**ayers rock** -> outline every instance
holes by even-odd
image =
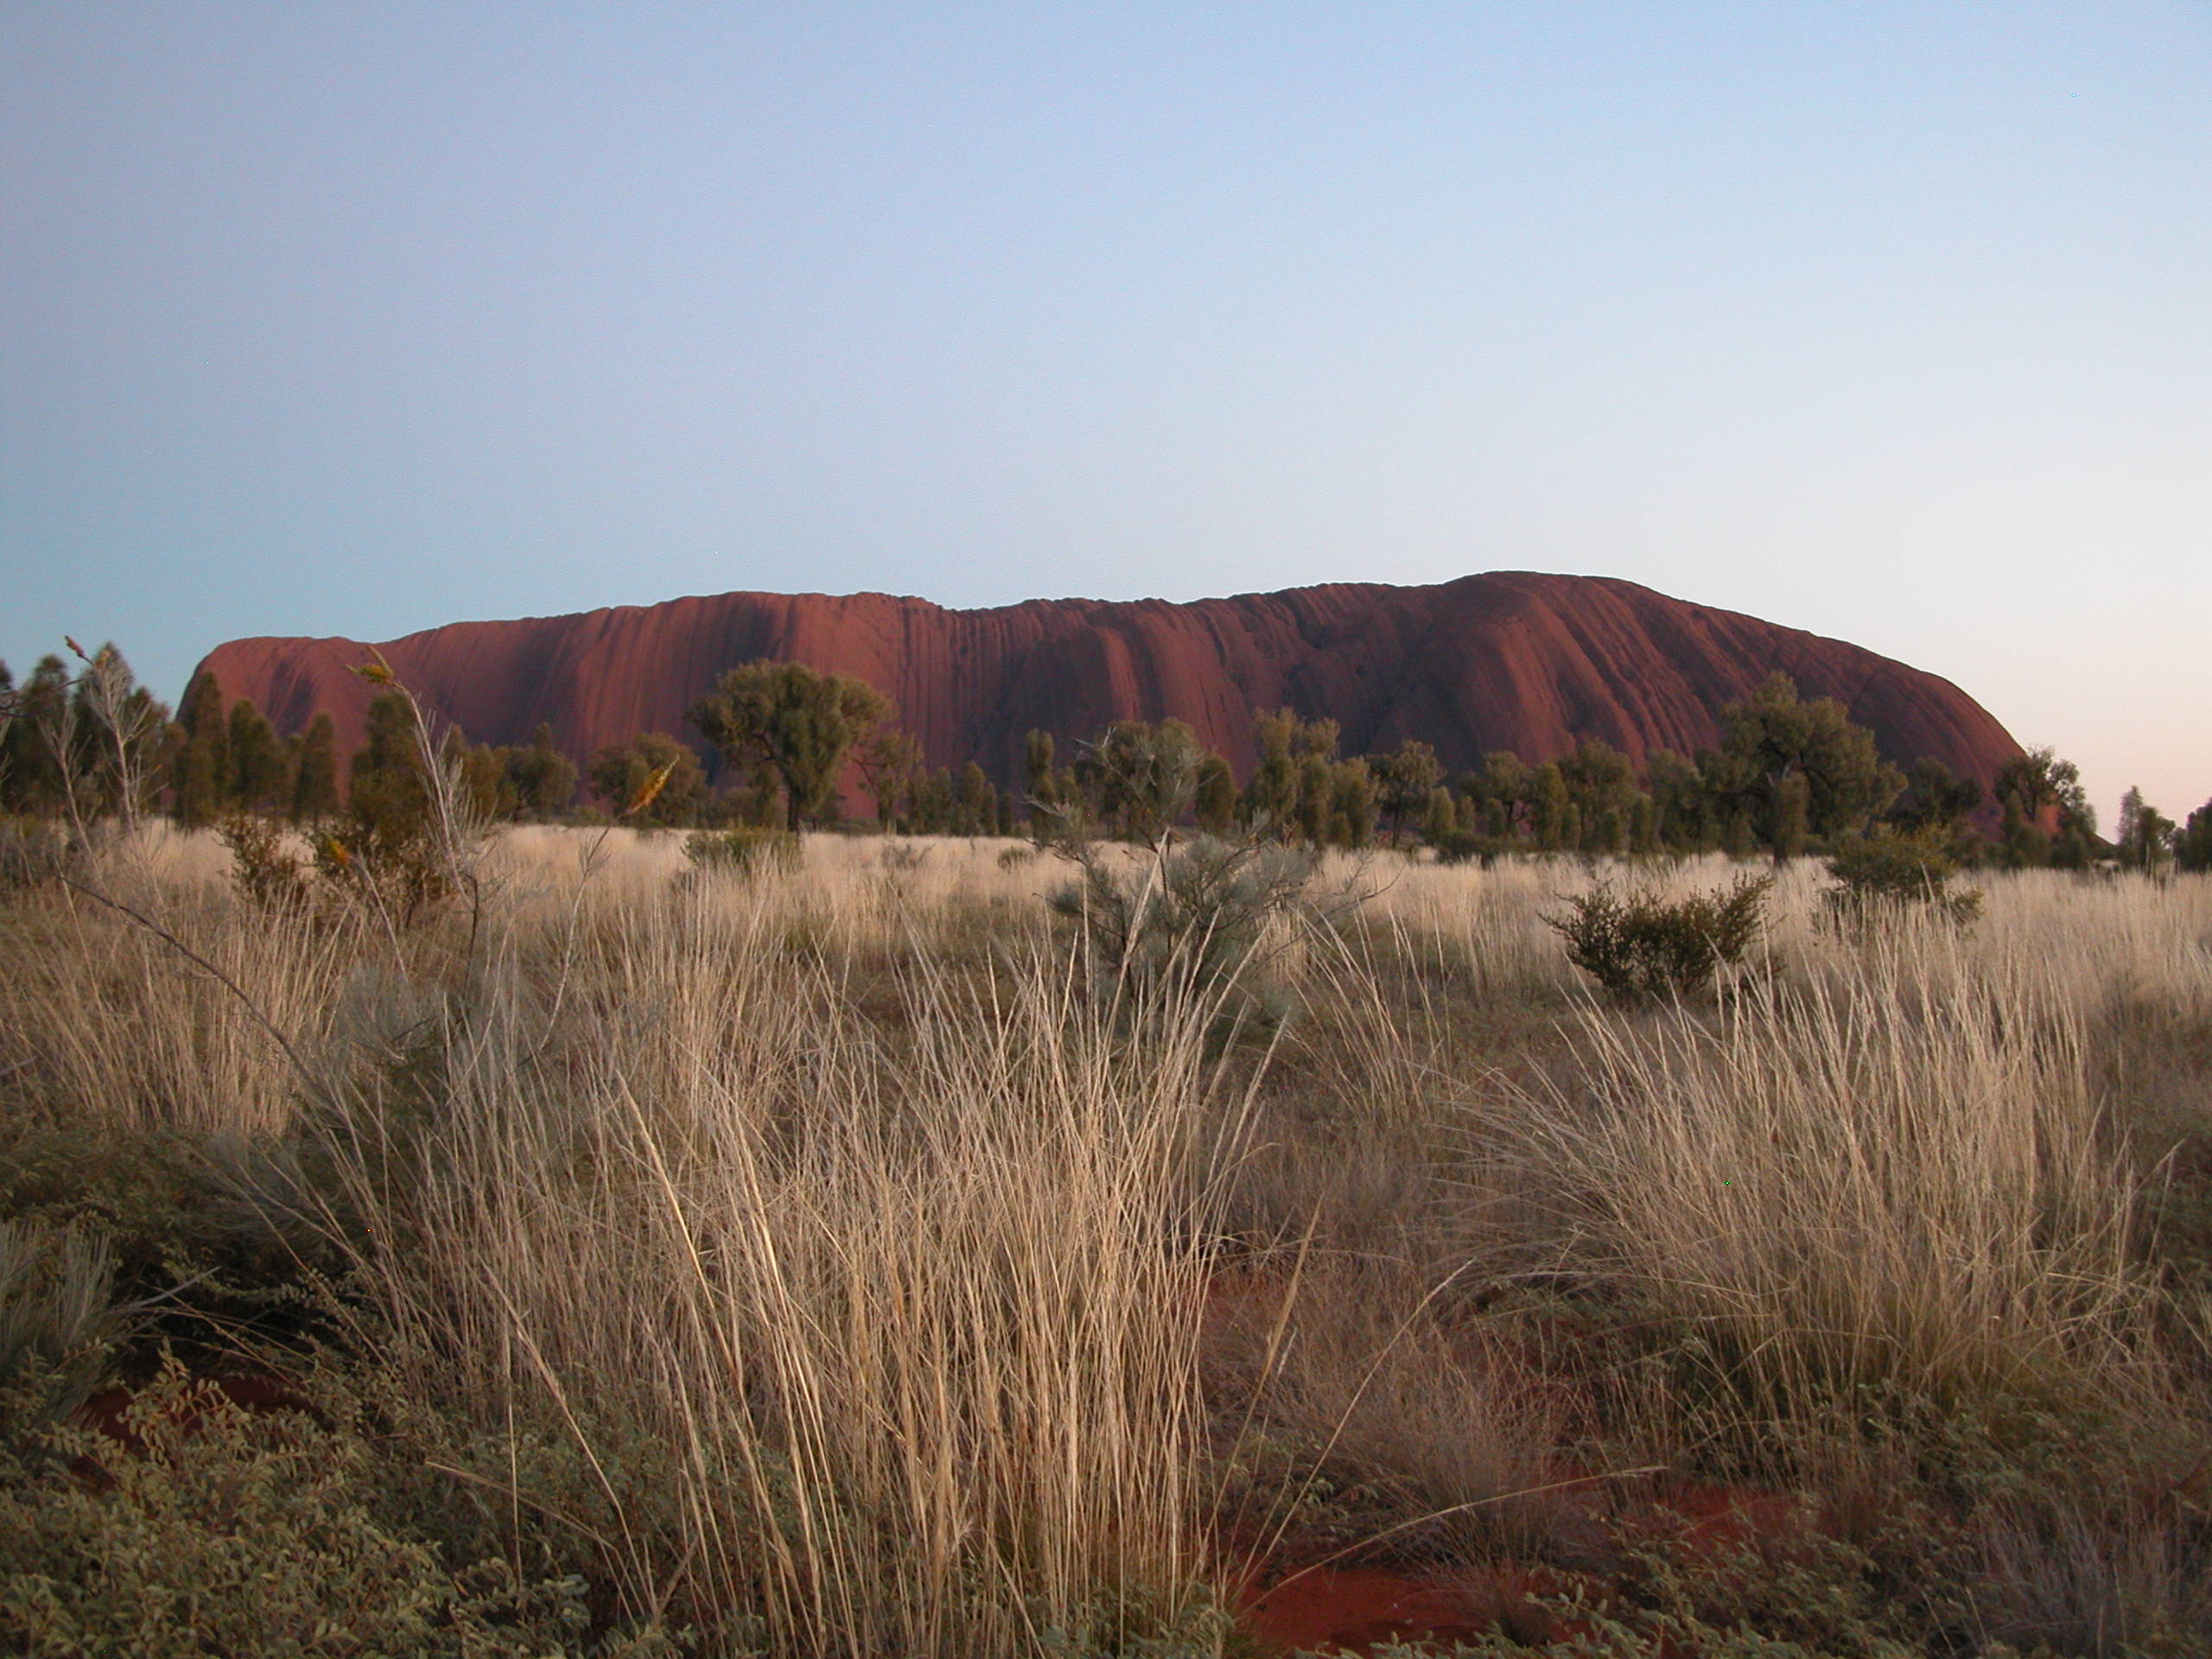
[[[1048,600],[963,612],[912,597],[735,593],[539,619],[451,624],[378,645],[400,680],[477,741],[521,743],[543,722],[575,758],[651,729],[695,739],[683,712],[727,667],[763,657],[861,677],[887,693],[935,766],[978,760],[1001,785],[1018,782],[1026,732],[1052,731],[1065,756],[1118,718],[1182,718],[1243,774],[1250,764],[1249,715],[1280,706],[1340,722],[1346,753],[1380,752],[1410,736],[1432,742],[1449,771],[1471,768],[1487,750],[1512,749],[1533,763],[1597,738],[1638,762],[1654,747],[1688,753],[1717,743],[1719,710],[1779,669],[1808,696],[1835,696],[1900,764],[1929,754],[1986,785],[2020,747],[1987,712],[1949,682],[1844,642],[1670,598],[1624,580],[1502,571],[1420,588],[1348,582],[1191,602]],[[352,672],[369,647],[347,639],[257,638],[226,643],[204,659],[227,698],[250,697],[286,733],[328,711],[339,727],[340,755],[358,747],[372,689]]]

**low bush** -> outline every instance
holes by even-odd
[[[686,837],[683,851],[695,869],[745,877],[770,873],[787,874],[798,871],[804,863],[800,836],[787,830],[754,828],[740,828],[718,831],[697,831]]]
[[[357,1655],[384,1652],[511,1659],[590,1652],[639,1659],[681,1651],[658,1631],[591,1641],[584,1582],[571,1576],[524,1582],[499,1554],[454,1567],[430,1542],[408,1535],[373,1511],[378,1474],[372,1446],[357,1430],[291,1411],[253,1415],[174,1363],[127,1408],[123,1425],[136,1444],[131,1451],[83,1429],[49,1429],[0,1446],[0,1620],[36,1659],[124,1653],[156,1659],[220,1654]]]
[[[309,865],[286,849],[284,830],[272,820],[252,814],[238,813],[226,818],[218,827],[218,835],[232,858],[232,882],[240,896],[251,906],[264,911],[306,910],[312,906],[314,894],[308,880]]]
[[[1850,842],[1840,847],[1827,862],[1827,870],[1837,884],[1821,895],[1830,918],[1838,924],[1864,926],[1884,917],[1917,912],[1963,925],[1980,915],[1983,894],[1977,889],[1951,890],[1949,884],[1960,867],[1938,843],[1923,836],[1884,835]]]
[[[1281,1017],[1280,1000],[1249,971],[1271,920],[1308,906],[1307,892],[1319,862],[1312,853],[1269,842],[1232,843],[1203,836],[1153,858],[1123,865],[1087,842],[1065,854],[1083,867],[1080,880],[1048,896],[1049,907],[1077,925],[1095,976],[1139,1010],[1217,1004],[1235,1019]]]
[[[1479,858],[1488,866],[1495,859],[1494,845],[1490,838],[1471,831],[1454,829],[1433,832],[1428,837],[1429,844],[1433,848],[1438,863],[1448,866],[1464,864]]]
[[[1671,900],[1649,889],[1621,897],[1605,886],[1567,899],[1568,912],[1542,918],[1566,939],[1570,960],[1612,995],[1628,1001],[1694,995],[1708,986],[1722,967],[1738,965],[1763,928],[1764,902],[1773,883],[1770,876],[1745,876],[1729,887]]]

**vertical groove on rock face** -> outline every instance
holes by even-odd
[[[378,645],[397,676],[476,741],[524,743],[540,722],[576,758],[648,729],[690,737],[683,711],[727,666],[766,655],[865,677],[891,696],[933,766],[957,767],[975,758],[1003,785],[1019,782],[1022,735],[1034,727],[1053,731],[1065,755],[1117,718],[1182,718],[1243,772],[1250,765],[1249,715],[1281,705],[1340,722],[1348,752],[1389,747],[1410,736],[1433,743],[1449,770],[1471,768],[1486,751],[1511,748],[1533,762],[1598,738],[1641,760],[1654,747],[1688,753],[1718,741],[1719,709],[1780,668],[1809,696],[1837,696],[1900,763],[1931,754],[1986,785],[2019,746],[1988,713],[1948,681],[1840,641],[1681,601],[1617,579],[1503,572],[1427,587],[1339,584],[1186,603],[1048,601],[963,613],[909,597],[735,593],[558,617],[448,625]],[[204,661],[229,697],[250,697],[288,734],[327,711],[338,724],[341,753],[358,747],[372,690],[351,672],[370,647],[347,639],[247,639],[222,645]]]

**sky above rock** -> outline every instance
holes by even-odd
[[[1861,644],[1956,681],[2024,741],[2076,758],[2107,823],[2131,783],[2176,817],[2212,797],[2212,20],[2199,4],[12,4],[0,16],[0,655],[21,673],[65,632],[113,639],[166,696],[220,639],[268,632],[389,637],[449,620],[561,612],[734,589],[905,592],[963,607],[1070,594],[1181,599],[1340,580],[1427,582],[1490,569],[1605,575]]]

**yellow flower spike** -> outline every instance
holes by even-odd
[[[632,816],[646,809],[663,790],[677,764],[677,760],[671,759],[653,772],[644,783],[624,812],[623,817]]]

